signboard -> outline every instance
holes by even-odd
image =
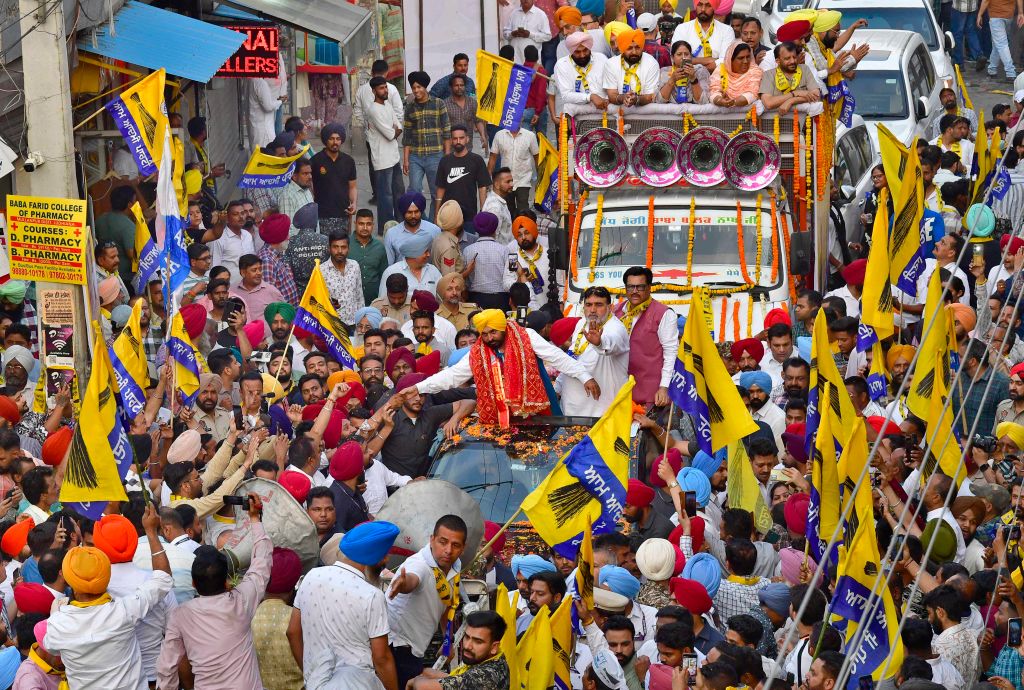
[[[89,230],[86,225],[86,201],[73,199],[19,196],[9,195],[7,199],[7,249],[10,266],[10,278],[31,281],[66,283],[85,285],[87,281],[86,258],[85,254]]]
[[[75,414],[80,410],[80,399],[76,374],[74,367],[74,344],[73,340],[75,287],[53,287],[38,290],[37,299],[39,310],[40,331],[42,336],[40,364],[42,369],[35,393],[34,411],[44,414],[56,407],[56,397],[63,388],[69,387]]]
[[[240,47],[213,76],[224,78],[254,78],[277,77],[279,73],[279,29],[276,25],[261,23],[248,23],[246,24],[224,24],[225,28],[244,34],[248,37]]]

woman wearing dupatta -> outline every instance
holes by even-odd
[[[739,39],[730,44],[710,79],[710,97],[713,104],[723,107],[747,107],[757,100],[763,71],[754,62],[751,47]]]

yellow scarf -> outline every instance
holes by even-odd
[[[581,84],[581,89],[589,94],[590,89],[587,76],[593,63],[591,62],[586,67],[585,69],[579,66],[574,62],[572,63],[576,71]]]
[[[587,325],[585,322],[583,328],[573,341],[572,352],[575,358],[578,358],[586,349],[590,343],[585,336]],[[610,314],[602,323],[602,326],[607,323],[611,316]]]
[[[109,593],[105,593],[93,601],[83,602],[72,599],[70,602],[71,605],[80,608],[85,608],[103,605],[111,602],[112,599]]]
[[[957,140],[947,149],[957,154],[957,156],[963,160],[962,154],[962,150],[961,141]],[[935,140],[934,144],[942,148],[943,145],[941,135]]]
[[[650,305],[652,300],[650,297],[643,302],[635,306],[630,305],[627,309],[621,320],[627,331],[630,335],[635,321],[639,319]]]
[[[752,576],[748,577],[736,575],[731,575],[726,579],[730,582],[748,586],[757,585],[761,578],[757,576]]]
[[[46,674],[58,677],[60,681],[58,686],[58,690],[67,690],[69,686],[67,681],[65,672],[54,668],[44,661],[38,654],[38,642],[31,646],[28,658],[43,670]]]
[[[701,57],[708,58],[714,58],[710,43],[710,39],[714,33],[715,23],[713,19],[709,29],[706,34],[704,32],[698,20],[694,20],[695,28],[696,32],[701,43],[702,51]]]
[[[775,80],[776,88],[782,93],[788,93],[795,90],[800,83],[802,75],[801,69],[798,65],[791,81],[787,78],[781,67],[776,69]]]
[[[457,572],[453,580],[449,581],[440,567],[433,567],[432,571],[435,578],[435,584],[438,595],[442,603],[446,608],[443,616],[444,628],[443,634],[444,640],[442,653],[447,656],[451,649],[453,620],[460,602],[459,586],[461,574]]]
[[[543,251],[543,246],[538,244],[537,250],[533,257],[530,257],[525,254],[521,248],[518,251],[519,255],[529,266],[529,271],[528,280],[534,280],[538,275],[536,263],[541,258]]]
[[[433,350],[428,343],[422,342],[417,345],[416,354],[421,355],[428,355],[433,352]]]
[[[723,96],[727,96],[728,80],[728,76],[724,66],[720,66],[720,77],[721,91]]]
[[[623,80],[624,93],[635,93],[639,94],[641,90],[641,84],[638,72],[641,61],[638,61],[635,65],[629,66],[623,57],[620,56],[621,65],[624,73]]]
[[[499,652],[498,654],[474,665],[463,665],[453,670],[449,675],[451,677],[463,675],[465,673],[474,666],[488,663],[501,660],[503,657],[503,652]]]

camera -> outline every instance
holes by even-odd
[[[986,453],[990,454],[995,450],[997,443],[996,437],[984,434],[975,434],[972,445]]]
[[[24,171],[28,173],[34,172],[36,168],[42,166],[46,160],[44,155],[41,152],[33,151],[28,153],[24,160],[23,167]]]

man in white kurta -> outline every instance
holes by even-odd
[[[566,38],[564,43],[570,48],[570,54],[561,58],[556,62],[553,75],[556,90],[563,103],[570,103],[580,105],[588,103],[597,107],[606,106],[607,100],[603,88],[603,75],[607,58],[602,54],[592,52],[593,37],[585,32],[577,32]]]
[[[598,399],[591,398],[577,380],[569,377],[561,381],[562,408],[566,415],[601,417],[613,401],[619,390],[628,381],[629,345],[629,336],[621,322],[612,313],[611,296],[607,289],[602,287],[591,287],[584,292],[583,299],[584,317],[577,323],[569,342],[569,353],[592,374],[600,387],[601,395]]]
[[[710,0],[695,0],[695,19],[678,25],[673,34],[671,42],[685,41],[691,46],[694,64],[700,64],[712,72],[730,44],[735,40],[735,34],[730,25],[714,20],[714,10]]]
[[[526,46],[531,45],[540,51],[541,45],[551,39],[551,26],[546,14],[539,8],[535,7],[535,0],[521,0],[519,9],[513,10],[508,21],[504,26],[502,34],[504,39],[514,48],[515,54],[514,61],[520,65],[525,61],[524,52]]]

